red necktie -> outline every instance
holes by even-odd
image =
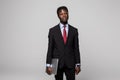
[[[63,36],[64,44],[66,44],[67,39],[66,28],[65,30],[66,26],[64,26],[63,32]]]

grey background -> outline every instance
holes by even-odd
[[[80,51],[81,53],[82,70],[80,74],[76,76],[77,80],[119,80],[120,78],[119,76],[120,72],[120,37],[120,2],[119,0],[51,0],[0,0],[0,80],[54,80],[54,76],[52,75],[50,76],[45,73],[45,66],[46,56],[48,44],[48,32],[49,28],[59,23],[59,19],[58,19],[56,14],[56,10],[59,6],[64,5],[68,7],[70,16],[69,21],[70,24],[78,28],[79,32]]]

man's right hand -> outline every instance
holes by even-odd
[[[49,75],[53,74],[52,73],[52,67],[46,67],[46,73]]]

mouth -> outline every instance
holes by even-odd
[[[64,17],[63,16],[62,21],[67,21],[67,19],[68,18]]]

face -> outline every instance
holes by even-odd
[[[61,23],[66,24],[68,20],[68,12],[65,10],[61,10],[58,15],[59,18]]]

